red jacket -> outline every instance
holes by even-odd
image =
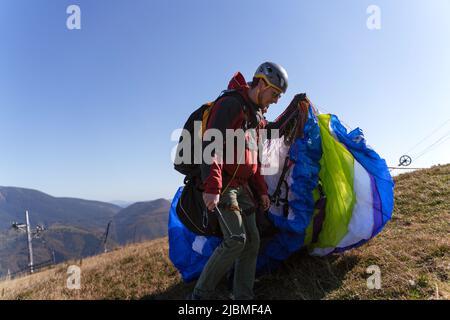
[[[215,194],[219,194],[227,187],[234,187],[249,184],[258,194],[258,196],[267,195],[267,186],[263,177],[260,173],[260,163],[256,160],[257,150],[252,152],[248,147],[247,142],[245,149],[245,160],[239,166],[237,159],[237,145],[235,145],[234,159],[233,163],[226,163],[226,129],[243,129],[246,121],[249,129],[256,128],[257,138],[259,135],[259,129],[264,128],[266,122],[259,107],[251,101],[248,95],[248,86],[242,74],[237,72],[229,82],[228,89],[234,89],[242,96],[245,101],[246,111],[245,115],[241,100],[232,96],[226,96],[218,99],[212,108],[207,124],[206,129],[216,128],[222,132],[224,142],[223,149],[223,160],[219,161],[216,156],[210,165],[203,163],[201,166],[201,172],[204,189],[206,193]],[[203,151],[212,142],[206,141],[203,144]]]

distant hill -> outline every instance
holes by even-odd
[[[123,208],[109,203],[72,198],[57,198],[36,190],[13,187],[0,187],[0,231],[10,228],[12,221],[24,222],[25,218],[24,213],[27,209],[30,213],[30,221],[31,225],[42,224],[49,226],[55,223],[79,227],[94,231],[104,229],[109,220]]]
[[[282,267],[271,274],[261,277],[255,285],[255,292],[258,299],[293,299],[298,300],[321,299],[450,299],[450,237],[450,165],[445,165],[395,176],[395,205],[392,219],[381,233],[365,245],[344,253],[321,258],[308,256],[304,251],[297,252],[284,262]],[[68,265],[78,261],[72,261],[24,278],[0,282],[0,299],[184,299],[193,288],[194,283],[185,284],[169,259],[167,237],[129,246],[104,254],[83,260],[81,265],[82,275],[81,290],[69,290],[65,287]],[[381,273],[381,289],[368,289],[366,280],[372,275],[366,272],[370,265],[379,266]],[[225,282],[221,282],[219,298],[226,299],[228,295]]]
[[[119,206],[109,203],[72,198],[57,198],[36,190],[13,187],[0,187],[0,276],[5,275],[8,270],[13,272],[26,268],[28,264],[27,242],[24,234],[11,230],[12,221],[25,222],[25,210],[29,210],[31,227],[35,227],[38,223],[44,225],[48,230],[43,234],[42,238],[33,240],[34,256],[35,263],[49,260],[54,258],[58,262],[90,256],[103,252],[102,238],[108,222],[112,222],[107,244],[108,250],[116,247],[119,238],[121,244],[155,238],[167,235],[167,225],[169,201],[162,199],[134,204],[124,209]]]
[[[113,222],[115,226],[115,238],[119,244],[124,244],[132,242],[139,242],[145,240],[149,240],[165,236],[167,236],[168,212],[169,212],[171,203],[165,199],[157,199],[157,200],[146,202],[138,202],[122,210],[114,217]]]
[[[133,204],[133,202],[131,202],[120,200],[111,200],[113,201],[109,201],[109,203],[116,205],[122,208],[125,208]]]

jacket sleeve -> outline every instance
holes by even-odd
[[[222,174],[225,144],[226,129],[235,129],[239,128],[243,118],[243,113],[241,104],[235,97],[225,97],[218,100],[214,105],[207,124],[207,129],[216,129],[221,132],[223,140],[220,150],[211,147],[211,153],[206,154],[206,158],[211,156],[212,162],[211,164],[206,163],[204,158],[200,167],[204,190],[205,193],[216,194],[220,194],[222,187]],[[203,141],[203,151],[215,141]]]

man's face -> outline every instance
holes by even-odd
[[[260,81],[259,85],[261,85],[260,98],[260,105],[263,112],[263,113],[267,112],[268,107],[269,109],[270,104],[277,103],[281,95],[281,91],[274,88],[275,87],[268,86],[264,80]]]

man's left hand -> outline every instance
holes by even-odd
[[[264,211],[268,210],[270,206],[270,200],[268,195],[263,195],[260,197],[261,203],[261,205]]]

